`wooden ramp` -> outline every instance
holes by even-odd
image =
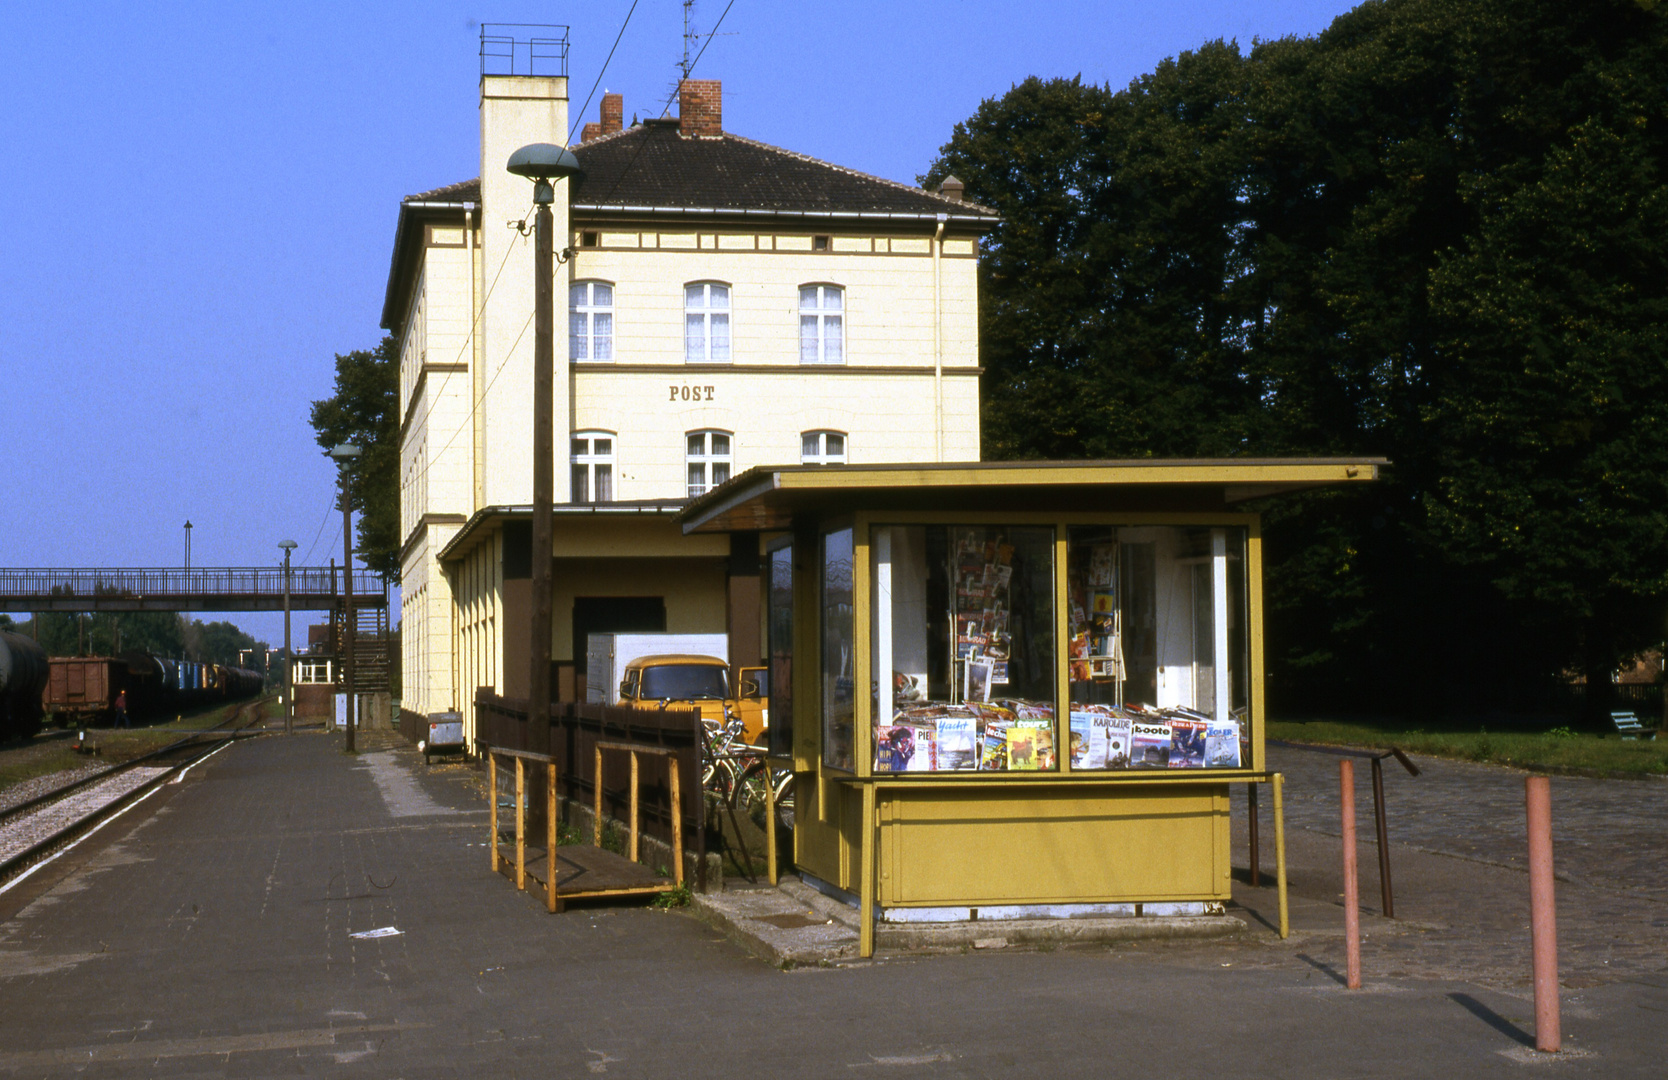
[[[551,757],[523,751],[487,746],[489,825],[492,870],[503,873],[523,891],[531,877],[545,894],[548,911],[561,912],[567,900],[611,898],[655,894],[683,885],[682,820],[678,813],[680,781],[675,750],[650,745],[599,741],[594,746],[595,773],[594,846],[558,845],[557,765]],[[639,853],[639,755],[657,755],[667,758],[672,818],[673,875],[657,875],[635,860]],[[605,751],[630,755],[628,858],[601,848],[604,818],[603,760]],[[527,826],[529,806],[526,762],[543,766],[546,835],[543,847],[530,843]],[[501,756],[514,764],[513,831],[500,830],[498,764]],[[556,853],[553,873],[549,853]]]
[[[653,873],[648,867],[607,850],[587,845],[558,846],[556,892],[560,900],[652,895],[674,888],[677,883],[672,877]],[[536,886],[540,892],[549,892],[549,862],[546,849],[528,846],[523,870],[529,887]],[[513,881],[516,877],[514,838],[500,841],[500,872]]]

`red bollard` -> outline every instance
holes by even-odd
[[[1347,953],[1347,988],[1353,990],[1361,988],[1360,935],[1353,764],[1349,758],[1340,760],[1341,806],[1346,947]]]
[[[1554,884],[1553,872],[1549,778],[1544,776],[1526,776],[1526,808],[1531,896],[1531,926],[1537,1051],[1558,1052],[1561,1046]]]

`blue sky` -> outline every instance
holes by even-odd
[[[576,119],[586,97],[631,6],[630,0],[577,3],[408,3],[12,4],[0,40],[0,189],[8,209],[0,256],[0,426],[6,451],[0,499],[0,566],[165,566],[183,561],[182,523],[192,520],[195,565],[264,565],[279,561],[278,540],[293,537],[314,564],[341,553],[340,515],[330,513],[335,471],[313,443],[307,404],[329,393],[334,353],[374,346],[399,198],[478,174],[476,92],[479,22],[565,23],[571,27],[570,86]],[[817,4],[735,0],[695,74],[722,80],[727,130],[910,184],[961,119],[1026,76],[1072,76],[1121,86],[1176,53],[1220,37],[1241,41],[1315,33],[1350,5],[1339,0],[1174,0],[1168,3],[927,0]],[[600,87],[624,94],[626,115],[659,113],[682,50],[682,3],[640,0]],[[276,643],[279,617],[247,615],[231,619]],[[700,0],[695,24],[709,30],[725,10],[724,0]]]

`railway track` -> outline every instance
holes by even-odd
[[[267,697],[240,706],[224,722],[128,762],[115,765],[0,812],[0,892],[43,861],[174,775],[243,734],[248,728],[260,722]]]

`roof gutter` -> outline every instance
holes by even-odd
[[[406,240],[409,211],[414,211],[466,213],[478,209],[478,204],[473,202],[440,202],[402,201],[396,225],[396,237],[392,255],[380,327],[393,332],[398,324],[395,312],[396,295],[395,284],[400,278],[402,262],[406,255],[408,245]]]
[[[761,209],[734,209],[629,205],[574,204],[570,210],[577,212],[637,214],[658,214],[704,216],[727,216],[818,219],[823,220],[896,220],[930,222],[945,221],[995,225],[999,219],[993,215],[964,215],[933,212],[916,213],[845,211],[796,211]]]

